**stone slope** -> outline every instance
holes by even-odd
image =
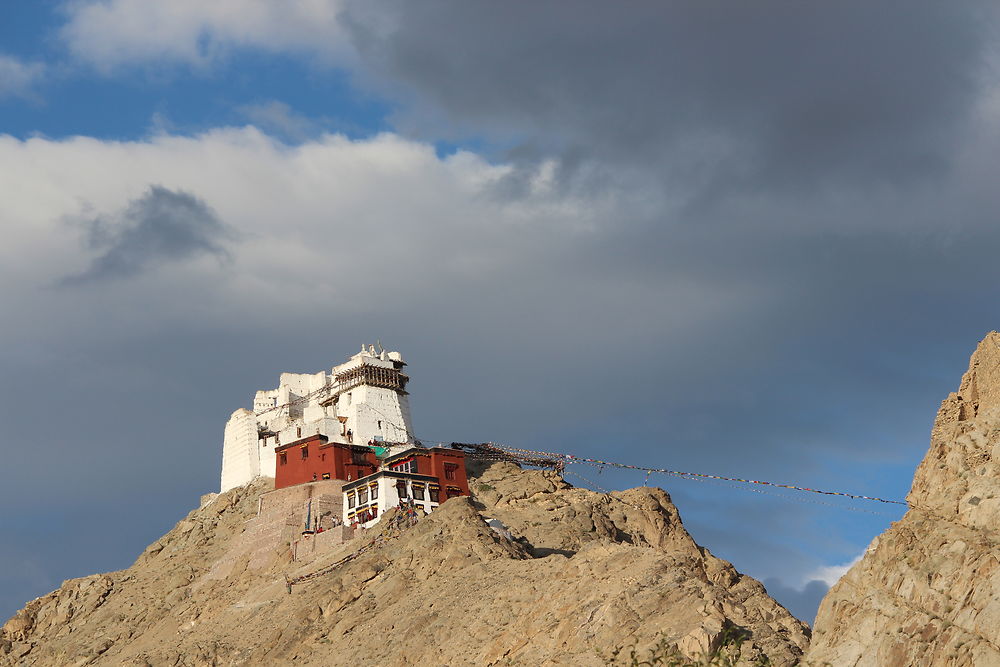
[[[912,505],[904,517],[872,542],[863,558],[828,592],[819,609],[807,662],[816,665],[1000,665],[1000,404],[1000,334],[992,332],[978,346],[957,392],[951,393],[941,404],[932,432],[930,448],[916,472],[908,501]]]
[[[743,664],[767,656],[777,665],[795,664],[808,643],[808,629],[768,596],[761,585],[696,545],[684,529],[667,493],[647,487],[608,495],[571,487],[553,472],[523,471],[509,462],[482,466],[472,480],[474,498],[454,498],[404,531],[390,528],[387,520],[348,543],[305,562],[292,562],[286,546],[265,569],[251,569],[248,555],[219,576],[212,566],[232,552],[229,545],[241,537],[242,526],[255,516],[263,485],[234,489],[194,512],[154,544],[128,570],[68,581],[59,590],[30,603],[4,626],[0,643],[0,665],[283,665],[375,664],[384,665],[604,665],[636,648],[640,655],[662,641],[692,656],[718,646],[733,627],[747,638],[740,648]],[[318,572],[373,540],[380,531],[388,538],[349,562],[286,591],[285,578]]]

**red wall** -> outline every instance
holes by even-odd
[[[419,449],[406,456],[392,461],[389,467],[393,468],[412,460],[416,465],[416,470],[412,472],[436,477],[441,488],[441,502],[452,496],[459,495],[470,495],[464,460],[465,456],[463,451],[447,448],[433,448],[429,449]],[[454,465],[454,480],[446,479],[446,464]],[[448,486],[452,488],[449,496]],[[455,492],[456,486],[459,492]]]
[[[314,435],[276,448],[276,464],[275,487],[277,489],[315,480],[322,480],[324,474],[329,474],[331,479],[354,480],[377,471],[377,462],[374,452],[367,448],[328,442],[326,436]],[[309,455],[303,460],[302,455],[303,448]],[[286,462],[282,465],[282,454]]]
[[[465,453],[458,450],[439,448],[431,448],[430,451],[431,472],[419,471],[437,477],[441,488],[441,498],[442,502],[455,493],[453,491],[449,494],[448,487],[458,487],[461,491],[460,495],[470,495],[464,460]],[[455,480],[448,480],[445,476],[445,463],[455,464]]]

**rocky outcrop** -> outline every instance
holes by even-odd
[[[1000,334],[993,332],[978,345],[958,390],[943,401],[932,431],[930,450],[918,468],[908,499],[911,507],[903,518],[871,543],[863,558],[829,592],[819,608],[807,664],[875,666],[1000,665]]]
[[[606,495],[572,487],[553,472],[525,471],[509,463],[493,463],[472,472],[473,498],[454,498],[412,525],[392,528],[391,516],[344,545],[293,563],[287,547],[254,567],[247,553],[221,571],[215,564],[231,557],[245,527],[256,514],[263,486],[230,490],[195,511],[154,544],[128,570],[66,582],[58,591],[30,603],[3,627],[0,665],[332,665],[602,665],[678,651],[690,657],[721,649],[743,664],[794,665],[807,645],[808,629],[768,596],[761,585],[693,543],[667,493],[649,487]],[[284,578],[318,574],[289,588]]]

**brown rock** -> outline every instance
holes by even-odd
[[[254,569],[246,552],[233,562],[232,545],[246,543],[245,526],[255,527],[259,496],[269,488],[263,482],[227,492],[200,507],[144,552],[129,570],[66,582],[59,590],[30,604],[4,627],[3,639],[17,649],[0,655],[0,665],[151,665],[302,665],[357,664],[402,665],[603,665],[676,649],[690,656],[721,649],[748,664],[768,656],[774,665],[795,665],[806,647],[809,630],[767,595],[762,585],[695,544],[682,525],[677,511],[664,490],[644,488],[606,495],[572,487],[553,472],[525,471],[507,462],[481,467],[472,481],[475,497],[452,499],[405,531],[391,528],[391,516],[351,541],[295,561],[283,556]],[[294,577],[325,572],[286,590],[285,575]],[[358,556],[336,569],[329,566],[352,552]],[[228,576],[218,576],[220,562],[226,562]]]
[[[816,618],[814,638],[807,657],[807,664],[874,666],[911,665],[1000,665],[1000,462],[1000,334],[992,332],[978,345],[958,390],[943,401],[933,428],[929,451],[918,468],[908,499],[911,509],[885,533],[874,540],[863,557],[827,594]]]

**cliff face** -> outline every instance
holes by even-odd
[[[807,662],[816,665],[1000,665],[1000,334],[991,333],[979,344],[958,389],[942,402],[932,432],[930,450],[919,466],[908,498],[911,508],[902,519],[873,541],[863,558],[829,592],[819,608]]]
[[[392,528],[389,520],[343,544],[292,563],[288,547],[279,545],[271,559],[248,555],[230,561],[247,521],[256,515],[263,484],[230,490],[183,520],[124,571],[67,581],[58,591],[31,602],[4,626],[0,638],[0,665],[268,665],[293,664],[600,665],[629,660],[633,649],[641,658],[659,642],[691,656],[714,649],[735,634],[745,639],[734,652],[747,664],[767,655],[775,665],[794,665],[807,645],[808,629],[768,596],[761,585],[693,543],[665,491],[646,487],[608,495],[570,487],[554,472],[524,471],[506,462],[480,468],[472,481],[475,497],[453,499],[412,525]],[[287,590],[284,577],[322,573]],[[360,554],[336,568],[330,566],[351,553]]]

